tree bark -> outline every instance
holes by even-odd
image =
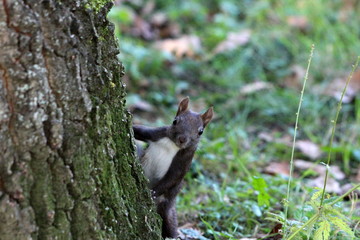
[[[141,167],[135,160],[130,115],[124,108],[125,87],[120,78],[123,74],[123,68],[117,59],[118,51],[113,33],[113,28],[105,18],[111,4],[104,0],[0,0],[0,236],[1,240],[32,239],[161,239],[160,222],[155,212]]]

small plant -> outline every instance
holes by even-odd
[[[329,149],[326,166],[326,173],[324,181],[324,185],[322,189],[318,189],[312,196],[308,204],[315,214],[304,223],[295,221],[288,221],[288,205],[290,197],[290,190],[293,168],[293,160],[298,122],[306,82],[311,61],[313,54],[314,46],[312,46],[311,52],[307,69],[304,80],[303,88],[301,94],[298,110],[296,114],[296,120],[290,166],[290,176],[288,184],[287,195],[285,202],[285,212],[284,216],[274,214],[268,219],[280,222],[283,226],[283,234],[287,240],[296,239],[302,239],[299,235],[306,235],[308,240],[312,235],[314,240],[325,240],[329,239],[331,230],[335,228],[346,233],[345,234],[352,239],[355,237],[354,233],[346,222],[348,219],[340,210],[334,206],[352,191],[360,187],[360,184],[358,184],[348,191],[348,192],[332,201],[331,202],[330,197],[326,192],[325,194],[329,171],[331,158],[331,152],[333,141],[335,134],[336,125],[342,104],[343,97],[354,72],[358,65],[360,57],[357,59],[347,80],[340,99],[337,109],[335,119],[330,122],[333,124],[329,146]]]
[[[288,226],[289,230],[287,230],[288,235],[283,238],[288,240],[295,239],[302,239],[302,236],[306,236],[309,240],[311,236],[315,240],[327,240],[335,231],[345,233],[344,239],[354,239],[355,235],[348,223],[350,219],[342,213],[343,210],[341,204],[338,204],[341,200],[357,188],[360,187],[360,183],[341,196],[336,198],[331,198],[329,194],[325,194],[325,199],[322,206],[320,206],[321,200],[323,193],[323,189],[317,188],[315,193],[314,193],[309,201],[305,203],[304,211],[313,216],[303,216],[309,219],[304,223],[300,221],[290,220],[285,219],[284,215],[270,213],[267,219]]]

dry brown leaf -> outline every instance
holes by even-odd
[[[351,15],[351,12],[354,11],[355,7],[356,7],[355,5],[358,0],[343,0],[343,5],[339,12],[339,17],[340,21],[344,22],[348,20],[348,19]]]
[[[251,35],[251,31],[247,29],[239,32],[232,32],[228,33],[227,38],[223,41],[218,44],[215,48],[213,52],[215,54],[221,53],[223,52],[232,50],[240,46],[242,46],[249,42]]]
[[[283,136],[279,139],[276,140],[277,142],[285,145],[290,147],[290,145],[291,147],[293,143],[293,139],[292,136],[288,135],[285,135]]]
[[[168,22],[168,18],[166,14],[162,12],[158,12],[154,14],[151,17],[150,21],[152,25],[156,27],[160,27],[164,25]]]
[[[306,170],[311,169],[316,172],[320,175],[322,176],[325,175],[326,169],[327,168],[323,165],[317,164],[307,161],[297,159],[299,160],[295,160],[294,163],[295,167],[302,170]],[[345,179],[346,176],[345,175],[341,170],[339,166],[333,165],[334,166],[330,166],[329,171],[331,176],[336,179],[339,180],[341,180]]]
[[[326,190],[326,192],[330,192],[338,194],[340,194],[342,190],[340,186],[340,183],[333,178],[331,177],[329,177],[327,181]],[[320,176],[314,179],[309,180],[307,185],[311,187],[323,188],[325,176],[323,175]]]
[[[316,144],[308,140],[300,140],[296,142],[296,148],[297,148],[306,156],[312,159],[316,159],[320,157],[322,152],[321,153],[320,147]]]
[[[149,0],[145,2],[142,9],[141,10],[141,15],[144,16],[148,15],[152,13],[156,6],[155,1],[153,0]]]
[[[276,223],[276,224],[272,229],[269,235],[261,236],[261,239],[264,240],[278,240],[282,239],[283,235],[279,233],[283,231],[282,230],[283,225],[280,223]]]
[[[258,134],[258,138],[267,142],[270,142],[274,140],[273,134],[272,136],[270,133],[266,132],[261,132]]]
[[[352,188],[353,188],[355,184],[350,183],[346,183],[348,184],[343,184],[345,185],[341,186],[341,195],[345,194],[347,192]],[[360,188],[356,189],[348,195],[349,198],[354,197],[354,194],[360,196],[360,189],[358,189]],[[360,201],[357,203],[360,204]],[[360,208],[360,205],[359,206]]]
[[[307,183],[308,186],[313,187],[317,187],[322,188],[324,184],[324,181],[326,173],[326,167],[322,165],[302,160],[296,160],[295,159],[294,164],[297,169],[306,170],[311,169],[319,174],[319,176],[313,179],[310,179]],[[335,193],[339,194],[343,191],[338,180],[342,180],[345,178],[345,174],[340,170],[340,167],[336,166],[331,166],[329,170],[330,174],[327,181],[326,191]]]
[[[179,226],[179,229],[194,228],[197,224],[193,222],[187,222],[185,223],[181,226]]]
[[[319,87],[314,90],[316,91],[320,91],[320,93],[331,96],[337,99],[338,100],[340,100],[342,92],[345,86],[347,80],[347,76],[342,78],[337,78],[332,81],[326,88],[326,89],[321,90]],[[348,85],[347,90],[343,98],[343,103],[347,103],[351,102],[356,95],[360,93],[360,70],[359,70],[354,73],[352,78]]]
[[[291,74],[284,79],[284,86],[293,89],[301,89],[303,84],[303,81],[306,71],[302,66],[298,65],[293,65],[291,68]]]
[[[291,147],[292,145],[293,138],[289,135],[286,134],[280,137],[281,138],[273,136],[279,133],[278,131],[275,131],[270,133],[266,132],[260,132],[258,136],[261,139],[267,142],[273,142],[286,145],[287,146]]]
[[[320,174],[324,174],[325,172],[325,167],[321,165],[312,163],[312,162],[307,161],[299,159],[295,160],[294,161],[294,165],[297,169],[304,170],[308,170],[310,169]]]
[[[358,182],[360,182],[360,168],[359,166],[358,170],[355,180]]]
[[[339,166],[330,166],[330,169],[329,169],[331,176],[332,176],[337,180],[341,180],[345,179],[346,176],[344,172],[342,172]]]
[[[271,175],[275,175],[279,174],[284,176],[288,176],[290,175],[289,170],[289,163],[287,162],[270,162],[270,163],[266,168],[265,166],[264,173],[266,173]]]
[[[307,18],[305,17],[307,16],[289,16],[287,19],[287,24],[292,27],[296,28],[300,30],[305,30],[309,27],[309,23]]]
[[[185,35],[177,39],[169,39],[155,42],[155,48],[159,49],[160,50],[174,54],[177,58],[180,58],[185,56],[190,57],[194,57],[201,49],[201,42],[199,37],[192,35]]]
[[[258,91],[266,89],[270,89],[273,88],[273,85],[270,83],[265,82],[261,81],[255,81],[255,82],[244,85],[240,90],[240,93],[244,95],[246,95],[251,94]]]
[[[131,34],[134,36],[143,38],[147,40],[150,40],[154,38],[154,34],[149,23],[141,17],[140,16],[136,16],[135,19],[134,24],[131,30]]]
[[[150,22],[152,27],[153,27],[154,31],[157,35],[157,37],[162,38],[173,38],[179,36],[181,31],[180,27],[177,23],[171,22],[166,14],[162,12],[158,12],[151,16]]]

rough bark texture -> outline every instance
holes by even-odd
[[[118,52],[113,34],[113,30],[106,18],[110,5],[103,1],[57,0],[0,0],[0,236],[1,240],[32,239],[160,239],[159,221],[153,207],[140,166],[134,160],[134,147],[130,129],[131,121],[130,116],[124,108],[124,101],[125,90],[120,78],[123,70],[116,56]]]

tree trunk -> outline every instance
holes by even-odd
[[[124,107],[125,90],[121,78],[123,69],[117,58],[118,51],[113,34],[113,28],[106,19],[106,15],[111,5],[107,0],[0,0],[0,236],[1,240],[32,239],[140,239],[160,239],[160,223],[156,214],[139,164],[135,161],[131,127],[131,118]]]

